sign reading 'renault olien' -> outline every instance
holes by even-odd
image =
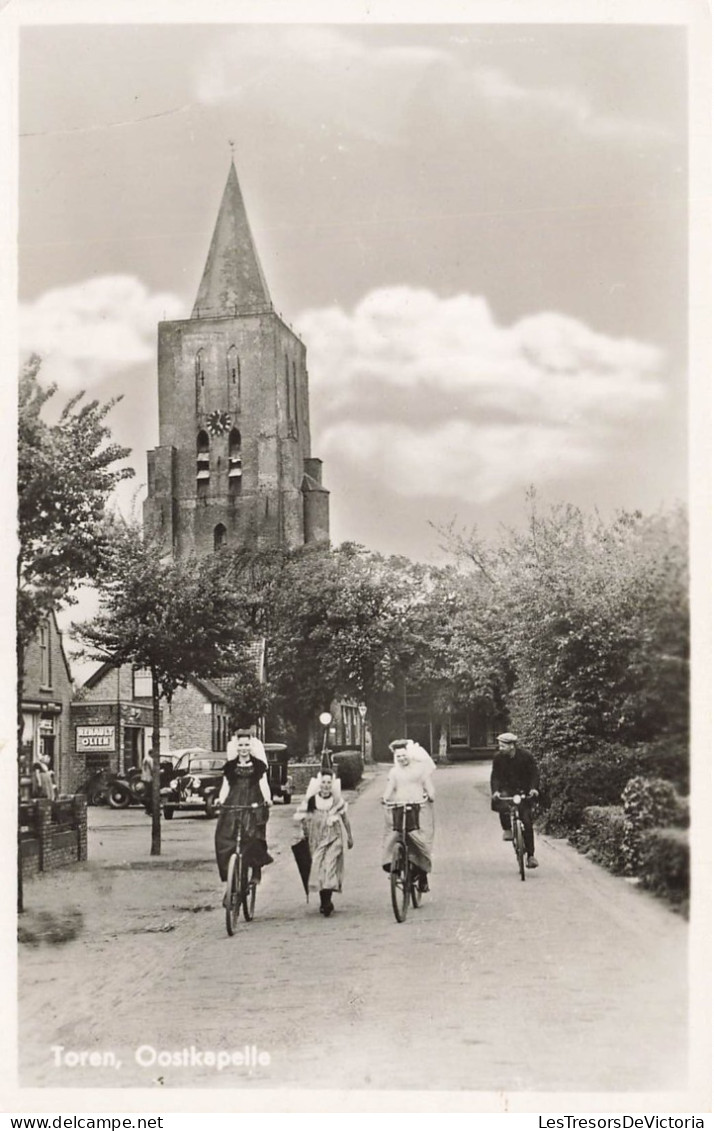
[[[102,751],[113,752],[115,748],[115,727],[111,725],[85,725],[76,727],[76,752],[83,753],[94,751]]]

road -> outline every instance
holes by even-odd
[[[488,806],[487,765],[441,767],[437,772],[437,825],[432,891],[402,925],[393,920],[386,875],[379,868],[384,767],[368,782],[350,806],[355,845],[347,860],[345,888],[329,921],[318,914],[316,898],[306,904],[290,850],[294,836],[293,809],[274,806],[268,831],[275,864],[264,871],[255,920],[227,938],[213,856],[213,822],[184,813],[163,824],[163,855],[149,857],[150,828],[143,811],[90,810],[90,864],[42,876],[26,886],[28,911],[21,923],[19,1015],[21,1083],[25,1086],[420,1089],[520,1092],[658,1092],[686,1090],[688,925],[652,897],[600,869],[559,839],[540,838],[536,849],[542,867],[520,882],[513,854]],[[136,1049],[147,1062],[159,1051],[181,1054],[193,1046],[197,1050],[247,1050],[248,1066],[137,1064]],[[55,946],[35,940],[55,921],[77,936]],[[102,1065],[72,1065],[66,1054],[99,1053]]]

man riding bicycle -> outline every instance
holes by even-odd
[[[500,800],[502,796],[511,797],[519,793],[522,798],[519,811],[523,826],[525,847],[527,855],[526,865],[529,869],[539,867],[534,852],[534,835],[531,808],[531,802],[538,797],[539,773],[535,759],[531,753],[520,745],[515,734],[507,732],[497,737],[498,751],[494,757],[490,781],[492,801],[491,810],[498,812],[504,840],[511,841],[512,837],[509,802]]]

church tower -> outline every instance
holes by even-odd
[[[232,161],[196,302],[189,319],[159,323],[158,346],[159,446],[148,453],[148,496],[144,504],[144,528],[161,536],[176,555],[212,552],[222,546],[260,548],[273,545],[294,548],[309,542],[329,542],[329,494],[321,485],[321,460],[311,457],[308,379],[305,346],[275,312],[252,238],[235,167]]]

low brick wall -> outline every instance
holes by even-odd
[[[23,876],[28,877],[38,873],[66,866],[87,859],[87,821],[86,798],[83,794],[57,800],[39,799],[22,808],[20,846]]]

